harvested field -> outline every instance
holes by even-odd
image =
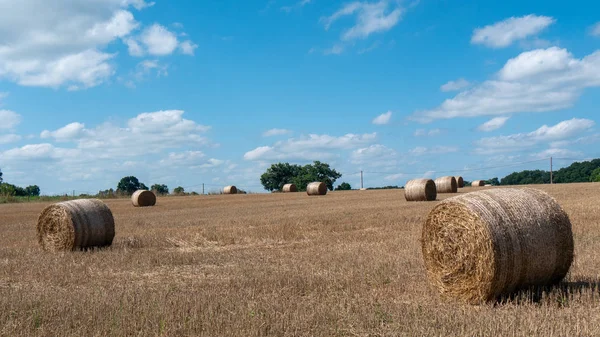
[[[595,254],[600,250],[600,207],[594,203],[600,184],[573,184],[548,186],[530,186],[548,191],[567,212],[572,223],[575,242],[575,259],[570,273],[560,286],[546,291],[535,289],[497,303],[474,306],[441,300],[437,291],[429,286],[421,255],[421,227],[430,210],[440,202],[414,203],[405,201],[402,190],[382,190],[329,192],[326,198],[313,198],[303,193],[252,195],[226,195],[162,198],[155,208],[133,208],[129,199],[105,200],[114,215],[116,234],[112,247],[96,251],[49,253],[39,248],[36,237],[36,220],[47,203],[0,204],[0,316],[0,335],[15,336],[85,335],[96,336],[266,336],[477,336],[481,335],[514,336],[600,336],[600,268]],[[466,187],[459,194],[485,189]],[[458,194],[439,195],[441,201]]]

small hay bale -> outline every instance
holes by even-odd
[[[473,186],[471,187],[481,187],[485,186],[485,181],[483,180],[476,180],[474,181],[473,181],[471,185]]]
[[[237,194],[238,188],[237,190],[236,186],[226,186],[223,191],[224,194]]]
[[[449,176],[445,176],[447,177],[441,177],[436,179],[435,182],[437,193],[457,193],[458,189],[457,181],[456,181],[455,177]]]
[[[437,199],[437,194],[436,185],[433,180],[429,179],[414,179],[416,180],[411,180],[406,184],[404,189],[405,199],[408,201],[433,201]]]
[[[298,192],[297,186],[294,184],[285,184],[282,189],[282,193],[283,192],[287,193]]]
[[[316,195],[326,195],[327,193],[327,186],[325,183],[321,182],[312,182],[307,185],[307,194],[311,196]]]
[[[457,183],[457,187],[460,188],[464,188],[464,180],[462,176],[456,176],[455,178]]]
[[[518,189],[508,188],[474,192],[447,199],[438,205],[429,213],[422,230],[422,253],[429,280],[442,296],[474,304],[495,300],[531,286],[543,286],[556,284],[564,278],[572,264],[574,247],[571,223],[568,216],[554,199],[543,191],[529,188]]]
[[[46,207],[39,216],[37,224],[37,235],[38,241],[42,248],[47,251],[63,251],[76,250],[94,247],[105,247],[111,245],[115,235],[115,228],[113,215],[109,208],[101,201],[97,199],[82,199],[57,203]]]
[[[156,202],[156,196],[153,192],[146,190],[139,190],[135,192],[134,192],[131,198],[131,199],[133,206],[138,207],[144,207],[155,206]]]

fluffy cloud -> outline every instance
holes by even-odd
[[[414,135],[415,137],[434,136],[441,134],[442,131],[441,130],[436,128],[436,129],[427,130],[425,129],[419,129],[415,130]]]
[[[384,113],[373,119],[372,123],[376,125],[384,125],[389,123],[391,119],[392,115],[392,111],[387,111],[389,112]]]
[[[14,134],[8,134],[4,135],[0,135],[0,145],[7,144],[19,141],[22,137],[20,135]]]
[[[8,150],[2,153],[3,158],[8,161],[11,160],[18,161],[41,160],[52,160],[50,159],[62,160],[68,158],[74,158],[81,155],[81,151],[76,149],[58,148],[48,143],[44,143],[40,144],[31,144],[18,148]]]
[[[144,44],[150,54],[155,55],[166,55],[170,54],[177,48],[178,44],[178,40],[175,34],[164,27],[158,24],[154,24],[146,29],[141,36],[141,40]]]
[[[488,132],[499,129],[500,128],[507,122],[510,117],[504,116],[506,117],[497,117],[490,120],[484,123],[477,128],[477,129],[481,131]]]
[[[489,137],[483,138],[476,142],[476,153],[489,154],[500,152],[507,152],[532,147],[544,143],[557,142],[571,138],[591,129],[595,125],[594,121],[586,119],[579,119],[576,118],[563,121],[553,126],[544,125],[534,131],[527,133],[521,133],[505,136]]]
[[[471,84],[470,82],[463,78],[461,78],[455,81],[450,81],[440,87],[440,90],[443,92],[458,91],[465,88],[470,86]]]
[[[298,138],[292,138],[285,141],[280,141],[271,146],[265,146],[259,147],[245,153],[244,159],[253,161],[290,159],[291,160],[319,160],[335,158],[339,155],[331,151],[334,150],[349,150],[373,142],[376,138],[376,133],[359,135],[353,134],[348,134],[338,137],[327,135],[320,135],[312,134]]]
[[[410,150],[409,153],[416,156],[431,155],[443,154],[447,153],[458,152],[459,149],[457,147],[449,146],[438,146],[429,148],[427,147],[418,146]]]
[[[76,139],[82,136],[85,128],[84,124],[76,122],[67,125],[55,131],[51,131],[45,130],[41,133],[40,137],[44,139],[49,138],[53,138],[57,141],[68,141]]]
[[[21,121],[21,116],[18,114],[12,111],[8,110],[0,110],[0,121],[2,121],[0,124],[0,130],[7,129],[11,129],[18,125]]]
[[[522,53],[516,57],[507,61],[503,68],[498,73],[495,79],[489,80],[471,89],[461,92],[453,98],[445,100],[441,105],[434,109],[416,112],[411,118],[418,121],[427,122],[437,119],[446,119],[460,117],[469,117],[503,115],[525,112],[538,112],[560,110],[571,106],[580,96],[585,88],[600,86],[600,51],[595,52],[581,59],[574,58],[567,50],[554,47],[546,49],[535,50]]]
[[[590,28],[590,35],[598,37],[599,35],[600,37],[600,22],[599,22],[595,24]]]
[[[356,164],[370,164],[379,163],[374,165],[373,166],[381,167],[380,163],[391,163],[395,164],[394,160],[397,158],[397,152],[392,149],[380,144],[375,144],[368,147],[358,149],[352,152],[350,158],[351,163]]]
[[[206,155],[201,151],[186,151],[184,152],[172,152],[164,159],[160,160],[160,164],[166,167],[174,168],[181,167],[186,167],[192,169],[200,168],[203,169],[216,167],[222,165],[225,161],[212,158],[206,160]]]
[[[500,48],[509,46],[514,42],[531,36],[535,36],[555,22],[555,19],[545,16],[539,16],[531,14],[523,17],[512,17],[488,26],[475,29],[471,39],[471,43],[476,44],[481,44],[493,48]]]
[[[284,135],[290,134],[292,131],[285,129],[274,128],[264,132],[262,135],[264,137],[268,137]]]
[[[362,2],[353,2],[345,5],[331,16],[321,18],[321,22],[325,25],[327,31],[333,23],[344,16],[356,15],[356,21],[354,26],[344,31],[341,38],[345,41],[357,39],[363,39],[374,33],[378,33],[387,31],[394,27],[399,21],[403,12],[402,9],[385,0],[374,3]]]

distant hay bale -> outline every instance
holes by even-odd
[[[462,176],[456,176],[455,178],[457,183],[457,187],[459,188],[463,188],[464,186],[464,180]]]
[[[294,184],[285,184],[282,189],[283,192],[288,193],[297,192],[298,190],[296,185]]]
[[[430,282],[443,296],[474,304],[494,300],[530,286],[542,286],[556,284],[564,278],[572,264],[574,247],[571,223],[568,216],[554,199],[543,191],[529,188],[520,189],[509,188],[479,191],[447,199],[438,205],[429,213],[422,230],[422,253]]]
[[[62,251],[75,250],[94,247],[103,247],[111,245],[115,234],[114,218],[109,208],[101,201],[97,199],[82,199],[57,203],[46,207],[39,216],[37,224],[37,235],[38,241],[42,248],[47,251]]]
[[[132,204],[136,207],[145,207],[154,206],[156,203],[156,196],[153,192],[146,190],[136,190],[138,191],[134,192],[131,198]]]
[[[365,191],[368,189],[366,188],[360,188],[360,191]]]
[[[223,191],[224,194],[237,194],[237,190],[236,186],[226,186]]]
[[[441,177],[436,179],[435,182],[437,193],[457,193],[458,187],[455,177],[449,176],[445,176],[447,177]]]
[[[312,196],[313,195],[326,195],[327,193],[327,186],[325,183],[321,182],[313,182],[308,184],[307,189],[307,194]]]
[[[404,189],[405,199],[408,201],[433,201],[437,199],[437,194],[436,185],[433,180],[429,179],[414,179],[416,180],[411,180],[406,184]]]
[[[473,186],[471,187],[480,187],[485,186],[485,181],[481,180],[476,180],[474,181],[473,181],[471,185]]]

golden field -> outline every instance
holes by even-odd
[[[331,192],[325,197],[309,197],[304,193],[252,195],[232,195],[158,198],[157,206],[150,208],[133,208],[129,199],[106,200],[114,215],[117,233],[112,248],[88,252],[46,253],[38,247],[35,228],[38,215],[47,203],[0,204],[0,335],[9,336],[409,336],[600,336],[600,266],[593,253],[600,250],[600,207],[596,205],[600,184],[570,184],[537,187],[553,195],[570,216],[575,235],[575,262],[565,282],[551,291],[532,290],[502,302],[479,306],[443,301],[427,282],[419,243],[422,222],[436,202],[407,203],[401,190]],[[438,200],[452,196],[439,194]],[[467,187],[461,193],[475,190]]]

